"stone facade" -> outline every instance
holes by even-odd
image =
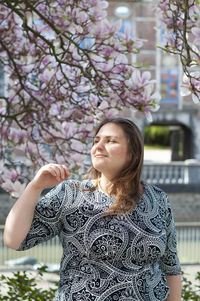
[[[156,86],[161,95],[160,110],[152,114],[153,118],[153,122],[148,122],[144,116],[140,113],[132,113],[131,115],[142,131],[146,127],[152,125],[165,125],[169,126],[171,139],[172,161],[183,161],[190,158],[200,160],[200,104],[194,104],[192,100],[191,96],[181,97],[180,90],[182,75],[182,69],[178,57],[166,54],[156,46],[162,46],[163,36],[164,31],[154,30],[159,27],[159,22],[156,18],[154,9],[155,1],[112,0],[109,3],[108,15],[111,20],[116,21],[121,13],[121,18],[124,24],[131,27],[133,36],[139,38],[146,40],[139,54],[132,56],[129,61],[136,61],[149,67],[143,70],[149,70],[152,75],[152,79],[156,79]],[[180,156],[180,149],[182,153]]]
[[[176,222],[186,222],[184,223],[191,222],[199,222],[200,218],[200,193],[179,192],[175,193],[168,193],[168,196],[173,210],[174,218]]]

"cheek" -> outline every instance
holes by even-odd
[[[93,164],[93,162],[95,158],[94,156],[95,152],[95,146],[93,146],[90,151],[90,156],[92,164]]]
[[[126,158],[128,156],[127,151],[127,149],[125,148],[117,148],[112,150],[112,154],[121,158]]]
[[[92,156],[93,155],[95,150],[95,146],[93,145],[90,151],[90,155]]]
[[[131,155],[128,151],[127,148],[125,148],[118,150],[116,153],[116,157],[118,157],[119,162],[126,164],[128,164],[131,160],[132,156]]]

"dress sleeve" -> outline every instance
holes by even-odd
[[[51,190],[39,200],[37,204],[35,209],[34,216],[30,230],[26,237],[20,246],[18,251],[22,251],[33,247],[41,243],[46,241],[59,234],[62,227],[62,215],[63,210],[71,200],[73,197],[72,189],[72,185],[70,185],[70,181],[65,181],[60,184]]]
[[[161,258],[159,263],[162,270],[166,275],[177,275],[181,274],[181,268],[177,252],[177,244],[176,233],[175,224],[171,207],[170,203],[168,199],[168,196],[164,193],[165,202],[166,206],[166,233],[167,237],[166,244],[166,249],[164,254]]]

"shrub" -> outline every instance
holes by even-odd
[[[196,301],[200,301],[200,285],[194,284],[189,280],[186,278],[184,274],[183,273],[182,282],[182,300]],[[194,279],[199,280],[200,280],[200,272],[198,272],[196,278]]]
[[[19,301],[23,300],[30,301],[51,301],[55,297],[55,293],[57,289],[57,283],[55,284],[55,288],[50,288],[47,290],[42,289],[37,287],[36,281],[36,277],[31,277],[26,274],[28,273],[24,271],[22,272],[16,272],[10,277],[2,275],[0,279],[2,281],[0,289],[0,301],[6,300],[13,301]],[[185,277],[183,273],[182,282],[182,300],[196,301],[200,301],[200,285],[195,285]],[[38,274],[42,277],[43,273],[47,270],[45,266],[38,269]],[[4,296],[2,296],[2,286],[6,286],[8,289]],[[200,272],[198,272],[195,279],[200,281]]]
[[[41,278],[43,274],[43,273],[47,271],[45,265],[37,270],[37,275],[34,277],[28,276],[26,271],[20,272],[14,272],[12,276],[11,277],[3,275],[0,278],[1,282],[0,291],[0,301],[6,300],[13,301],[19,301],[23,300],[30,301],[44,301],[51,300],[55,297],[55,293],[57,289],[57,284],[55,284],[55,288],[48,288],[48,290],[43,289],[37,287],[36,278],[39,274]],[[3,297],[2,289],[5,288],[5,292]]]

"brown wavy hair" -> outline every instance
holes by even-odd
[[[101,127],[108,123],[113,123],[117,125],[122,129],[124,133],[127,138],[128,144],[128,150],[131,154],[131,160],[129,165],[122,170],[118,176],[113,179],[111,184],[108,189],[109,195],[115,196],[115,203],[111,206],[110,206],[106,212],[107,215],[124,214],[130,212],[134,208],[136,203],[140,200],[141,194],[141,176],[143,164],[144,148],[143,138],[138,128],[134,122],[128,119],[122,118],[114,118],[110,119],[106,119],[101,122],[95,130],[95,137],[101,128]],[[93,179],[97,180],[97,184],[100,179],[101,173],[92,166],[91,166],[84,178],[87,179]],[[98,183],[94,188],[94,189],[98,189]]]

